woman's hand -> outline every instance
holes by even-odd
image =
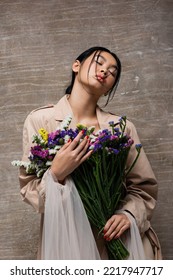
[[[88,138],[87,136],[81,141],[83,134],[82,130],[74,139],[73,141],[70,141],[63,146],[57,153],[52,163],[51,170],[51,171],[56,177],[59,182],[63,183],[63,182],[67,176],[71,173],[83,162],[91,155],[92,151],[87,152],[87,151],[89,144]]]
[[[128,218],[125,214],[121,213],[120,214],[116,214],[111,217],[107,222],[104,228],[104,238],[108,241],[112,240],[113,238],[115,239],[120,237],[124,231],[126,231],[130,226],[130,222]]]

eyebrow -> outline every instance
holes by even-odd
[[[96,58],[99,59],[99,57],[102,58],[106,63],[107,59],[105,57],[100,54],[96,55]],[[110,66],[113,67],[117,70],[118,69],[117,65],[113,64]]]

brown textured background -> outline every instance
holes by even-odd
[[[64,94],[64,90],[69,81],[71,65],[76,56],[87,48],[96,45],[100,45],[110,48],[118,54],[122,62],[123,68],[121,81],[113,101],[108,105],[107,109],[120,115],[125,114],[133,121],[136,126],[142,142],[153,168],[159,183],[159,193],[157,207],[153,217],[152,223],[159,236],[163,251],[164,259],[173,259],[173,146],[173,59],[173,0],[120,0],[116,1],[110,0],[104,1],[79,0],[75,1],[65,0],[0,0],[0,133],[0,241],[0,259],[34,259],[36,255],[39,226],[39,215],[28,205],[22,202],[19,194],[18,173],[16,169],[10,165],[11,160],[21,158],[22,134],[23,123],[28,113],[35,108],[50,103],[54,103]]]

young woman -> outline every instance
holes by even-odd
[[[157,194],[157,183],[151,167],[143,149],[134,167],[129,174],[126,183],[127,193],[117,212],[106,222],[104,229],[104,236],[98,236],[97,231],[94,227],[90,228],[79,198],[76,192],[74,184],[70,178],[70,174],[91,155],[91,151],[87,152],[89,144],[87,137],[84,138],[81,131],[74,140],[66,143],[56,155],[50,169],[46,171],[42,179],[38,179],[35,175],[27,175],[24,168],[20,168],[20,176],[21,194],[24,201],[32,205],[41,215],[41,232],[38,258],[47,259],[108,259],[105,243],[105,240],[109,241],[114,238],[125,237],[129,239],[128,235],[132,227],[136,227],[140,237],[138,242],[141,252],[138,256],[132,251],[128,259],[142,258],[140,259],[161,259],[161,251],[158,239],[150,224],[151,217],[156,204]],[[107,96],[107,103],[112,99],[118,84],[121,72],[121,64],[117,56],[106,48],[100,47],[93,47],[82,53],[74,62],[72,66],[72,78],[70,86],[66,89],[66,95],[55,105],[48,106],[37,109],[30,113],[25,122],[23,133],[23,144],[24,152],[22,160],[27,161],[30,148],[32,145],[32,135],[38,133],[38,130],[43,127],[49,132],[55,131],[64,119],[70,114],[72,118],[70,125],[71,128],[75,128],[77,123],[85,124],[88,127],[95,126],[95,131],[101,129],[108,128],[108,122],[113,121],[117,122],[120,117],[103,111],[97,104],[99,100],[103,95]],[[127,165],[130,166],[135,157],[135,144],[140,142],[134,125],[129,121],[127,121],[126,131],[133,139],[134,143],[130,150],[128,158]]]

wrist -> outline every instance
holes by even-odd
[[[50,172],[52,176],[54,181],[59,183],[63,185],[65,185],[65,178],[58,178],[60,177],[56,175],[54,171],[50,168]]]

